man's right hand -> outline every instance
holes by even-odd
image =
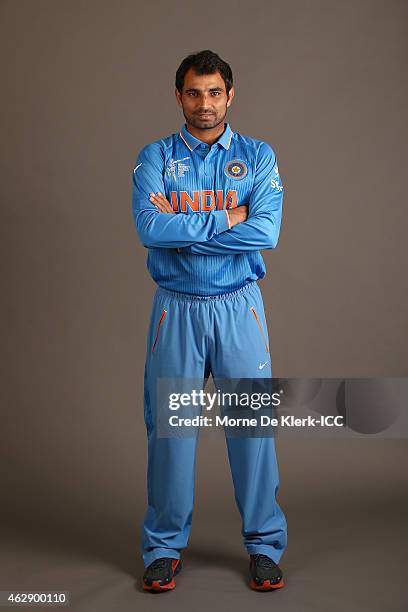
[[[231,209],[227,209],[230,221],[231,227],[242,222],[246,221],[248,216],[248,205],[244,204]]]

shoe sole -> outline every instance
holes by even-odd
[[[176,584],[174,578],[181,570],[182,568],[180,560],[175,559],[172,565],[173,573],[173,577],[171,581],[166,584],[162,584],[158,581],[152,581],[152,584],[150,585],[143,584],[143,589],[148,591],[155,592],[162,592],[172,590],[175,588]]]
[[[262,585],[259,585],[252,579],[249,584],[252,589],[260,591],[268,591],[278,589],[283,587],[284,583],[283,578],[278,582],[276,583],[272,583],[268,580],[264,581]]]

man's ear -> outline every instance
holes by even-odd
[[[234,88],[235,87],[231,87],[231,89],[230,89],[227,103],[227,107],[229,107],[231,103],[235,93]]]
[[[181,95],[177,88],[175,88],[175,94],[177,102],[180,107],[182,107],[181,96]]]

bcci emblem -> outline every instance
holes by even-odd
[[[226,175],[230,178],[241,180],[247,175],[248,171],[247,165],[241,160],[236,159],[228,162],[227,163],[224,170]]]

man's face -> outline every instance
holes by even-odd
[[[183,108],[183,113],[187,123],[198,129],[209,129],[217,126],[224,121],[228,108],[231,104],[234,93],[233,87],[229,92],[229,96],[227,97],[225,85],[224,81],[219,72],[213,74],[201,75],[197,75],[190,67],[185,76],[182,94],[180,94],[176,88],[176,96],[179,106]]]

